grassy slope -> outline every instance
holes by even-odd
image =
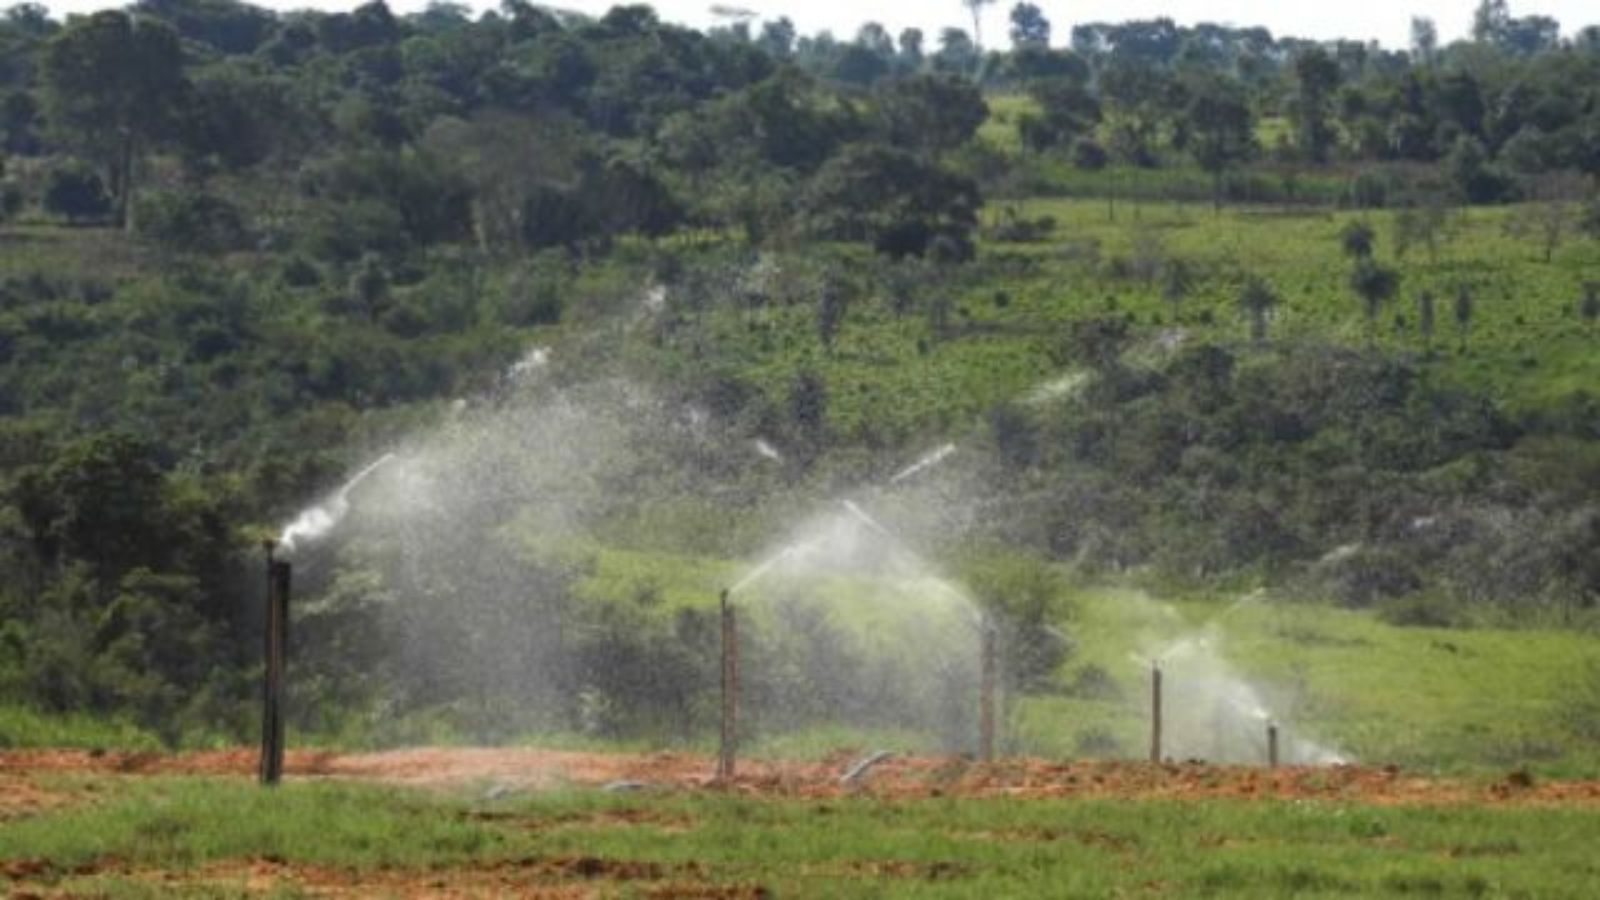
[[[1104,896],[1125,894],[1279,896],[1301,893],[1585,896],[1600,872],[1591,852],[1600,821],[1593,809],[1384,808],[1332,803],[951,799],[892,802],[857,797],[823,802],[675,793],[626,797],[574,791],[490,802],[327,783],[300,783],[267,792],[241,781],[158,779],[97,782],[101,802],[33,816],[0,830],[0,859],[49,861],[55,867],[10,883],[104,896],[150,896],[180,888],[243,891],[254,859],[271,858],[279,871],[339,878],[375,889],[406,883],[438,889],[471,875],[471,867],[506,863],[520,887],[582,883],[610,892],[661,886],[762,886],[780,896]],[[632,863],[631,883],[586,880]],[[591,859],[590,872],[548,863],[579,858]],[[487,881],[479,890],[506,890],[508,882]]]
[[[1600,747],[1572,732],[1577,705],[1600,688],[1583,682],[1600,662],[1600,647],[1588,636],[1569,633],[1466,629],[1399,628],[1382,623],[1368,613],[1266,601],[1239,605],[1196,601],[1176,604],[1176,619],[1140,593],[1104,589],[1082,594],[1074,633],[1080,648],[1064,680],[1070,684],[1078,666],[1097,665],[1112,673],[1125,699],[1117,701],[1048,697],[1028,701],[1016,715],[1023,743],[1048,752],[1074,753],[1081,735],[1099,729],[1113,734],[1127,750],[1140,747],[1145,734],[1146,659],[1171,640],[1200,632],[1214,621],[1219,653],[1259,690],[1289,731],[1299,730],[1365,761],[1453,771],[1530,765],[1543,772],[1593,776],[1600,771]]]

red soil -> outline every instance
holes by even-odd
[[[1517,772],[1499,781],[1473,781],[1416,776],[1392,767],[1254,768],[1100,761],[1064,763],[1024,757],[983,764],[956,757],[895,757],[876,765],[855,785],[840,784],[839,776],[855,758],[845,751],[811,762],[740,761],[738,776],[726,784],[712,779],[713,760],[689,753],[589,753],[535,749],[423,748],[385,752],[351,754],[306,750],[289,752],[286,778],[335,778],[424,787],[472,786],[481,783],[523,788],[597,786],[624,780],[655,788],[722,790],[752,795],[823,797],[858,791],[891,797],[974,796],[1156,798],[1324,798],[1376,804],[1600,804],[1600,781],[1538,781]],[[169,754],[51,750],[0,752],[0,817],[32,811],[54,801],[27,776],[48,772],[145,775],[180,774],[248,777],[255,772],[256,756],[250,749]]]

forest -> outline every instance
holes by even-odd
[[[359,742],[410,741],[436,727],[503,741],[539,729],[617,738],[696,735],[710,725],[715,584],[767,547],[797,507],[888,477],[946,441],[960,445],[961,525],[905,512],[903,527],[1009,623],[1008,686],[1044,691],[1077,649],[1056,633],[1072,583],[1205,595],[1269,588],[1279,602],[1369,611],[1392,626],[1542,628],[1593,634],[1600,608],[1600,26],[1513,14],[1504,0],[1479,3],[1470,36],[1448,43],[1420,17],[1405,49],[1163,19],[1055,27],[1033,3],[1017,3],[1003,38],[964,31],[800,35],[786,18],[692,31],[635,4],[591,18],[514,0],[481,14],[445,1],[399,16],[379,0],[342,12],[279,13],[233,0],[143,0],[127,7],[60,19],[29,3],[0,14],[0,703],[46,714],[104,714],[176,743],[250,735],[259,674],[261,547],[300,511],[385,452],[470,458],[505,482],[457,475],[448,527],[419,540],[371,509],[301,567],[299,728]],[[884,706],[896,685],[850,659],[855,688],[812,698],[760,673],[786,727]],[[827,621],[788,622],[814,654],[835,644]],[[515,716],[500,701],[530,689],[543,698]],[[526,511],[562,496],[567,519]],[[396,616],[398,594],[433,598]]]

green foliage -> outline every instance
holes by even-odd
[[[42,198],[42,205],[45,211],[58,215],[71,222],[103,217],[111,211],[111,200],[99,176],[83,164],[68,164],[51,169]]]
[[[212,194],[185,191],[153,194],[140,198],[136,215],[143,237],[169,250],[205,253],[219,253],[246,248],[248,241],[246,225],[239,209],[230,202]]]

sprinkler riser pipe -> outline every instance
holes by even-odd
[[[734,608],[729,601],[729,593],[725,590],[720,597],[721,673],[721,719],[717,773],[718,780],[728,780],[734,777],[736,770],[737,738],[738,672],[737,627]]]
[[[1163,686],[1162,682],[1163,674],[1159,665],[1153,665],[1151,672],[1151,721],[1150,744],[1150,762],[1158,765],[1162,760],[1162,720],[1163,716],[1162,703]]]
[[[285,748],[284,710],[284,676],[288,636],[288,620],[293,567],[288,561],[277,560],[269,547],[267,559],[267,585],[264,656],[262,743],[258,775],[261,785],[272,786],[280,782],[283,772]]]
[[[995,756],[995,738],[996,728],[995,699],[998,675],[997,631],[986,621],[981,630],[980,665],[980,715],[979,719],[980,737],[979,757],[986,762],[992,762]]]

